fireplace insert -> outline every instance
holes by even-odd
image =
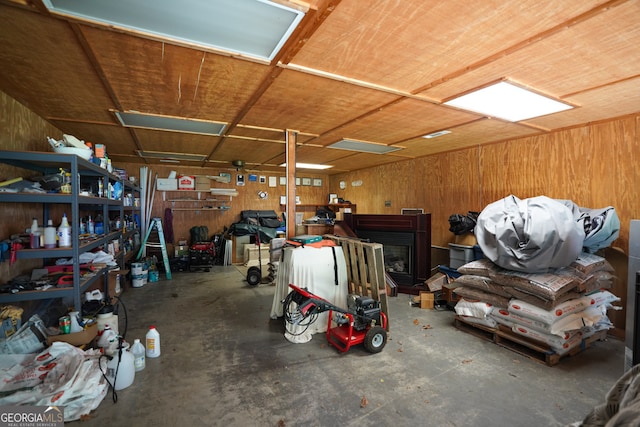
[[[403,293],[418,294],[420,290],[424,290],[424,286],[414,286],[423,284],[430,276],[431,259],[431,221],[430,214],[404,215],[379,215],[357,214],[345,214],[344,221],[358,238],[366,239],[383,245],[385,269],[398,285],[398,291]]]

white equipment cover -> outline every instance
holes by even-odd
[[[498,265],[506,269],[531,273],[547,272],[551,268],[566,267],[578,258],[582,250],[585,234],[583,227],[575,220],[571,209],[561,202],[545,196],[539,196],[521,200],[512,194],[487,206],[479,215],[475,229],[475,236],[485,256]]]
[[[276,289],[274,295],[270,318],[275,319],[284,315],[282,302],[291,290],[288,284],[293,284],[327,300],[334,305],[343,309],[347,309],[348,290],[346,262],[343,251],[341,246],[323,247],[302,246],[294,248],[290,247],[284,248],[283,258],[279,266],[276,282]],[[326,332],[328,323],[328,312],[318,315],[316,321],[305,330],[304,326],[286,324],[285,338],[294,343],[304,343],[311,340],[313,334]],[[336,281],[336,271],[333,266],[337,266],[337,284]]]

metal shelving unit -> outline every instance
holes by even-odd
[[[122,230],[110,230],[108,218],[110,209],[122,209],[123,200],[113,200],[108,198],[80,195],[80,179],[101,179],[106,189],[108,183],[120,181],[119,177],[94,164],[75,155],[41,152],[0,151],[0,162],[24,169],[48,175],[58,173],[61,168],[69,171],[71,178],[71,194],[52,193],[0,193],[0,203],[18,203],[41,204],[43,208],[44,218],[48,218],[51,205],[68,205],[71,213],[69,217],[72,234],[72,248],[38,249],[21,249],[16,254],[17,259],[40,259],[44,260],[64,257],[73,259],[73,287],[53,288],[45,290],[23,291],[13,294],[0,294],[0,303],[68,297],[72,297],[75,308],[80,311],[82,303],[81,296],[91,286],[100,280],[107,286],[107,268],[80,276],[80,255],[102,246],[106,247],[111,240],[122,238]],[[87,240],[80,240],[80,209],[89,211],[100,212],[104,219],[104,233]]]

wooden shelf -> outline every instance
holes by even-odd
[[[301,208],[315,208],[316,210],[320,207],[327,207],[333,211],[336,212],[343,208],[351,208],[352,212],[350,213],[355,213],[356,209],[356,204],[348,204],[344,203],[342,204],[295,204],[296,208],[300,207]],[[282,209],[286,208],[286,205],[281,205]]]
[[[172,211],[225,211],[230,209],[230,206],[221,206],[217,207],[208,207],[188,208],[171,208]]]

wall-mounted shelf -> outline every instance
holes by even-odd
[[[313,208],[316,210],[321,207],[327,207],[333,211],[338,212],[342,208],[350,208],[352,213],[356,213],[356,204],[348,204],[344,203],[342,204],[295,204],[296,208]],[[287,205],[281,205],[282,208],[285,209]]]
[[[230,209],[230,206],[226,206],[210,207],[202,206],[204,207],[192,208],[171,208],[172,211],[225,211]]]
[[[81,181],[97,179],[104,183],[104,189],[108,184],[121,181],[119,177],[98,166],[75,155],[41,152],[0,151],[0,162],[46,175],[56,174],[62,169],[69,171],[71,177],[79,177],[71,180],[71,190],[70,194],[54,193],[0,193],[0,203],[17,203],[40,204],[43,208],[43,222],[50,218],[50,206],[55,205],[65,205],[71,228],[71,247],[46,249],[21,249],[16,252],[16,259],[42,259],[44,264],[45,260],[56,258],[70,258],[72,261],[73,282],[71,286],[57,287],[41,290],[20,291],[14,294],[0,294],[0,303],[67,297],[72,297],[75,309],[81,310],[81,297],[84,291],[101,280],[103,285],[107,287],[107,267],[81,276],[80,263],[80,255],[101,247],[107,247],[110,242],[121,238],[123,232],[118,229],[111,229],[108,221],[104,221],[104,234],[96,235],[88,239],[80,238],[80,209],[100,213],[104,218],[108,218],[108,213],[113,210],[122,210],[123,201],[87,195],[80,190]]]
[[[158,190],[162,192],[163,202],[171,203],[171,211],[225,211],[230,209],[230,206],[226,203],[230,203],[236,191],[232,189],[228,190],[228,194],[221,194],[227,191],[226,189],[212,189],[208,190]],[[215,191],[219,191],[219,194],[211,194]]]

